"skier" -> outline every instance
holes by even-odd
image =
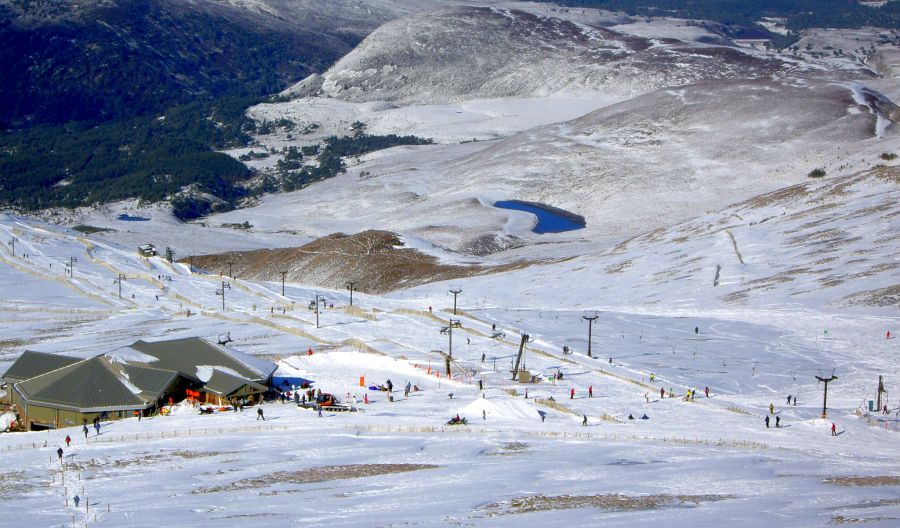
[[[320,404],[318,407],[318,416],[320,419],[323,415],[322,414],[322,407]]]
[[[364,394],[364,404],[368,405],[369,402],[367,394]]]
[[[478,387],[479,391],[483,390],[483,382],[480,378],[478,381]]]
[[[793,404],[791,405],[796,406],[797,404],[797,400],[798,398],[795,394],[793,397]]]
[[[88,437],[88,428],[86,424],[84,424],[83,427],[83,433],[85,437],[86,441]]]
[[[892,339],[892,335],[890,331],[888,330],[886,333],[886,339]]]
[[[831,428],[831,435],[833,436],[837,436],[836,428],[836,424],[834,423],[832,423]]]
[[[485,353],[483,353],[481,357],[481,361],[482,363],[485,362]]]
[[[776,420],[775,425],[776,428],[780,428],[780,416],[776,416]]]
[[[407,397],[408,397],[412,387],[410,382],[407,382],[406,387],[405,385],[404,396]],[[479,390],[481,387],[481,385],[479,385]]]
[[[71,439],[69,435],[68,434],[65,438],[65,440],[67,447],[70,447]]]
[[[386,382],[385,386],[387,387],[387,391],[390,393],[391,393],[393,388],[393,384],[389,378]]]
[[[646,403],[650,403],[649,400],[648,392],[645,392],[644,396]]]
[[[588,390],[589,398],[592,398],[593,396],[592,386],[589,386]]]
[[[528,399],[529,395],[528,394],[528,388],[526,388],[525,391],[525,399]]]
[[[101,425],[100,424],[99,418],[97,419],[95,419],[94,426],[96,433],[99,437]]]
[[[73,499],[76,509],[79,505],[80,501],[80,497],[76,494]]]
[[[650,373],[650,381],[651,383],[655,381],[655,375],[654,373]]]
[[[60,446],[57,450],[57,454],[60,461],[61,462],[62,462],[63,452],[63,450]]]
[[[588,420],[586,415],[583,415],[583,419],[582,424],[583,426],[587,426],[588,424]]]
[[[257,410],[257,417],[256,419],[257,421],[261,419],[264,421],[265,421],[264,413],[262,408],[260,406]]]
[[[570,390],[570,399],[574,399],[575,391],[574,387],[573,389],[572,387]]]
[[[699,333],[699,327],[695,326],[694,332],[695,330],[695,335],[698,335]]]
[[[496,331],[496,323],[492,323],[492,331]]]
[[[770,403],[769,408],[770,414],[774,414],[774,404],[772,403]]]
[[[665,396],[665,390],[662,386],[660,389],[660,397],[662,400]]]
[[[709,389],[707,385],[704,390],[705,394],[706,397],[709,398]]]
[[[787,405],[790,405],[791,403],[792,397],[793,396],[789,394],[787,397]]]
[[[769,428],[770,423],[770,419],[768,415],[764,419],[766,427]]]
[[[483,409],[483,420],[486,420],[486,410]]]

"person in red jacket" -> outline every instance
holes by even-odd
[[[575,391],[575,389],[573,388],[571,389],[570,390],[570,399],[574,399]]]
[[[65,437],[65,441],[68,448],[70,445],[71,439],[69,435],[68,435]]]
[[[833,436],[837,436],[836,429],[836,424],[834,423],[832,423],[831,428],[831,435]]]
[[[593,396],[592,386],[589,386],[588,391],[589,397],[592,398]]]

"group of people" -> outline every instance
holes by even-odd
[[[100,434],[101,425],[99,416],[96,416],[93,420],[93,427],[96,431],[96,435]],[[82,430],[86,440],[87,440],[89,431],[87,423],[87,419],[83,419],[83,428]]]

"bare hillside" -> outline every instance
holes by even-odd
[[[229,262],[233,262],[232,269],[234,276],[244,279],[276,281],[281,279],[281,271],[287,271],[286,280],[340,289],[349,281],[357,281],[357,290],[368,293],[380,293],[425,283],[517,268],[525,265],[488,266],[441,263],[436,257],[408,247],[393,233],[369,230],[351,235],[337,233],[317,239],[301,247],[226,253],[194,257],[195,266],[206,271],[227,273]]]

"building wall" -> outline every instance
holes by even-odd
[[[90,425],[96,416],[105,421],[121,419],[134,416],[133,411],[116,411],[83,413],[64,409],[59,409],[43,405],[27,404],[16,391],[10,391],[11,402],[16,408],[26,430],[32,430],[36,423],[39,428],[43,427],[58,428],[79,426],[85,423]]]

